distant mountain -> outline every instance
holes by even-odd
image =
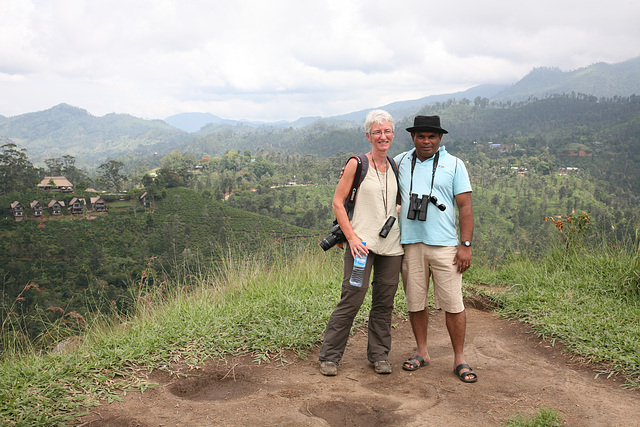
[[[540,67],[534,69],[522,79],[510,87],[503,90],[490,99],[496,101],[510,101],[515,102],[524,101],[532,97],[541,99],[550,94],[575,93],[586,94],[601,97],[628,96],[635,94],[640,94],[640,56],[620,63],[613,64],[599,63],[572,71],[564,72],[557,68]]]
[[[374,109],[382,109],[388,111],[396,120],[400,120],[405,117],[415,115],[417,111],[427,104],[432,104],[438,102],[445,102],[451,99],[460,100],[466,98],[472,101],[477,97],[486,98],[491,98],[502,90],[507,87],[504,85],[491,85],[488,84],[476,86],[465,91],[447,94],[433,95],[414,100],[400,101],[395,102],[382,106],[359,111],[347,114],[332,117],[332,119],[337,119],[348,120],[360,123],[363,123],[368,112]]]
[[[159,120],[145,120],[125,114],[108,114],[102,117],[93,116],[83,109],[64,104],[60,104],[47,110],[0,119],[0,135],[9,138],[21,148],[25,148],[32,162],[38,163],[48,158],[56,158],[71,154],[84,164],[94,164],[108,158],[114,158],[121,154],[130,152],[138,147],[165,143],[176,144],[187,139],[189,135]]]
[[[300,127],[311,123],[320,117],[313,119],[301,118],[294,122],[281,121],[275,122],[265,122],[241,120],[235,120],[223,119],[210,113],[188,112],[190,113],[182,113],[168,117],[164,121],[168,124],[181,130],[192,133],[202,133],[207,134],[212,132],[237,126],[247,126],[254,127],[269,126],[280,127],[285,126]]]
[[[379,107],[375,107],[346,114],[326,118],[318,117],[303,117],[293,122],[282,121],[278,122],[259,122],[227,120],[209,113],[200,113],[196,112],[182,113],[168,117],[164,121],[172,126],[187,132],[203,135],[241,125],[243,126],[258,127],[264,126],[300,128],[311,124],[321,119],[326,120],[349,121],[359,123],[363,123],[367,113],[373,109],[384,109],[391,113],[394,118],[401,118],[405,116],[415,114],[423,105],[439,102],[444,102],[450,99],[459,100],[465,98],[472,100],[478,96],[486,98],[490,98],[507,87],[503,85],[487,85],[474,86],[466,91],[448,94],[433,95],[413,100],[399,101]]]
[[[324,118],[329,121],[335,120],[362,123],[370,109],[386,109],[397,120],[416,114],[423,106],[453,99],[458,101],[464,98],[473,101],[478,97],[500,102],[514,102],[525,101],[531,98],[543,98],[548,95],[573,92],[601,97],[627,96],[640,93],[640,56],[617,64],[598,63],[591,66],[568,72],[564,72],[557,68],[543,67],[535,68],[521,80],[511,86],[505,85],[483,84],[461,92],[433,95],[413,100],[399,101],[384,105],[341,115]],[[323,118],[311,117],[301,118],[294,122],[282,122],[272,123],[226,120],[209,113],[197,113],[184,113],[169,117],[164,121],[175,127],[188,132],[198,132],[201,136],[234,126],[242,125],[254,127],[267,126],[301,128]]]
[[[306,117],[304,118],[300,118],[293,122],[282,121],[276,122],[266,122],[244,121],[225,120],[220,122],[210,122],[203,125],[197,132],[193,132],[194,135],[200,137],[223,131],[241,131],[254,130],[262,128],[276,129],[281,128],[291,128],[298,129],[312,124],[317,121],[323,119],[320,117]]]
[[[232,129],[239,126],[256,128],[265,126],[272,127],[287,127],[298,128],[306,126],[322,118],[320,116],[314,117],[304,117],[292,122],[285,121],[269,122],[224,119],[209,113],[190,112],[177,114],[164,119],[165,123],[184,131],[200,135],[205,135],[222,130]]]
[[[93,116],[83,109],[64,104],[58,105],[47,110],[13,117],[0,116],[0,141],[10,141],[25,149],[31,161],[40,166],[45,159],[70,155],[76,157],[78,168],[91,170],[110,159],[126,159],[132,166],[144,158],[158,164],[160,157],[173,150],[214,155],[218,155],[230,149],[267,150],[280,150],[300,153],[325,154],[344,147],[345,141],[355,141],[354,152],[366,143],[358,129],[370,109],[381,108],[390,112],[401,127],[408,123],[413,115],[421,111],[442,111],[449,100],[469,99],[472,105],[477,98],[484,100],[480,105],[487,106],[488,100],[500,102],[516,102],[536,98],[541,99],[556,93],[581,94],[609,98],[640,94],[640,57],[616,64],[597,64],[566,73],[556,68],[536,68],[520,81],[509,87],[494,85],[480,85],[462,92],[429,96],[413,100],[400,101],[347,114],[325,118],[317,117],[304,117],[292,122],[284,121],[273,123],[227,120],[208,113],[182,113],[163,120],[145,120],[125,114],[108,114],[102,117]],[[398,143],[407,143],[398,134]]]
[[[164,121],[168,124],[184,131],[193,133],[199,131],[204,126],[210,124],[220,124],[235,125],[238,121],[224,119],[209,113],[188,112],[190,113],[182,113],[168,117]]]

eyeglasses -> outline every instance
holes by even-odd
[[[394,131],[392,130],[386,130],[382,131],[380,130],[376,130],[369,133],[372,135],[377,137],[382,135],[383,134],[386,136],[390,136],[394,134]]]

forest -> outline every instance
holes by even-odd
[[[348,123],[317,122],[302,129],[220,129],[199,134],[159,156],[140,148],[139,152],[101,160],[94,170],[84,170],[72,154],[44,159],[44,167],[35,166],[17,144],[6,140],[0,148],[0,319],[18,313],[30,334],[37,337],[45,323],[64,317],[66,313],[128,311],[132,285],[144,279],[160,286],[169,276],[187,276],[203,262],[220,260],[220,254],[232,247],[251,253],[251,249],[266,242],[306,239],[321,240],[334,219],[330,201],[342,166],[351,154],[368,151],[362,128]],[[558,234],[554,225],[557,220],[588,215],[590,239],[626,242],[638,238],[640,177],[636,167],[640,162],[640,97],[605,99],[573,94],[513,104],[492,104],[481,99],[444,102],[426,106],[417,114],[439,114],[449,133],[442,142],[450,152],[464,160],[472,178],[475,221],[474,260],[496,267],[518,256],[542,257]],[[110,212],[52,217],[47,211],[42,218],[34,218],[28,208],[22,222],[13,221],[9,207],[17,199],[27,208],[30,202],[90,197],[94,188],[108,202]],[[46,193],[35,186],[45,176],[67,175],[75,185],[74,193]],[[411,141],[405,129],[412,118],[401,118],[396,125],[396,136],[392,149],[394,154],[410,149]],[[144,209],[138,198],[145,191],[152,197],[152,207]]]

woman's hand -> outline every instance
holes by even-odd
[[[352,255],[354,259],[358,256],[364,256],[368,255],[369,251],[366,245],[362,243],[362,242],[356,235],[355,238],[348,240],[350,250]]]

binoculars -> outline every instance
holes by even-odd
[[[433,203],[440,211],[446,210],[446,206],[444,204],[438,203],[438,199],[434,196],[430,195],[424,195],[421,197],[414,193],[412,193],[410,197],[410,204],[407,215],[407,219],[412,220],[416,220],[416,216],[419,221],[426,221],[427,210],[427,206],[429,202]]]

